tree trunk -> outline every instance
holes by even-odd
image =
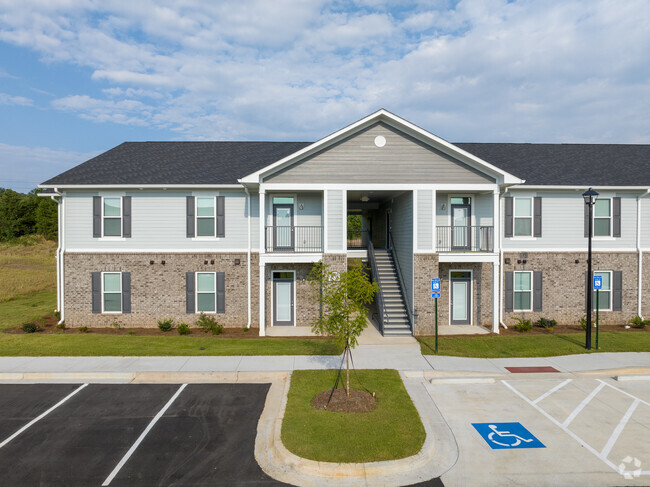
[[[350,355],[349,340],[346,344],[346,393],[347,397],[350,397],[350,389],[349,360]]]

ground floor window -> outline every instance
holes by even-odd
[[[609,311],[612,309],[611,303],[612,277],[612,271],[595,271],[593,276],[600,276],[602,279],[602,287],[598,293],[598,310]],[[596,290],[593,290],[592,305],[593,309],[596,310]]]
[[[103,305],[102,312],[107,313],[122,313],[122,272],[104,272],[102,275],[102,303]]]
[[[532,271],[514,271],[514,311],[532,311]]]
[[[212,313],[216,312],[216,272],[196,272],[196,308],[197,312],[203,312]]]

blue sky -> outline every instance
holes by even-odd
[[[227,2],[192,0],[164,1],[136,0],[0,0],[0,186],[26,191],[42,181],[126,140],[316,140],[382,107],[450,141],[525,142],[650,143],[650,3],[646,0],[607,1],[603,0],[479,0],[414,2],[369,0],[342,2],[267,0]]]

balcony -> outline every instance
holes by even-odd
[[[437,226],[437,252],[457,252],[461,253],[472,252],[493,252],[494,246],[494,232],[492,226]]]
[[[323,253],[323,226],[266,226],[265,235],[265,248],[267,253]]]

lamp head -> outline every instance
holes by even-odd
[[[599,195],[599,193],[594,190],[591,187],[582,195],[586,204],[593,204],[597,199]]]

